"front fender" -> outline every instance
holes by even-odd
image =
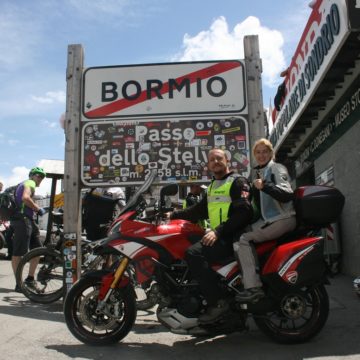
[[[101,286],[99,290],[99,297],[102,301],[103,300],[108,292],[114,280],[114,272],[104,269],[102,270],[90,271],[83,275],[83,278],[88,278],[97,279],[101,280]],[[130,280],[128,276],[124,273],[117,285],[116,288],[124,289],[129,287],[130,283]]]

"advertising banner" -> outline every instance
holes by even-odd
[[[161,184],[168,181],[189,182],[199,182],[203,183],[210,180],[207,165],[207,152],[214,147],[222,148],[227,152],[232,169],[245,176],[249,176],[250,170],[248,128],[247,121],[243,116],[230,117],[220,116],[196,119],[185,119],[133,120],[90,122],[84,125],[82,131],[81,177],[84,184],[88,186],[101,185],[136,185],[141,184],[152,169],[157,169]]]
[[[277,150],[299,118],[314,94],[336,56],[344,41],[350,33],[348,15],[346,4],[345,0],[322,0],[316,2],[312,12],[303,33],[291,63],[287,71],[287,75],[284,82],[286,89],[286,96],[282,105],[271,133],[270,139],[276,150]]]

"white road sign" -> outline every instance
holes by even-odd
[[[247,106],[245,84],[245,71],[243,61],[237,60],[223,61],[155,64],[101,67],[92,67],[85,70],[83,77],[83,97],[82,108],[83,112],[82,121],[88,121],[94,119],[116,118],[137,116],[141,117],[165,115],[234,113],[239,114],[247,114]]]

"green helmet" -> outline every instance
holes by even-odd
[[[44,177],[45,179],[46,175],[46,174],[44,170],[40,167],[35,167],[31,169],[29,173],[29,177],[33,176],[34,175],[38,174]]]

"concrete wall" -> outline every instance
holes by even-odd
[[[342,250],[341,265],[341,272],[349,275],[356,276],[360,276],[360,145],[360,121],[358,121],[323,154],[318,159],[314,161],[315,173],[315,177],[330,167],[334,166],[334,186],[338,188],[345,196],[345,204],[340,221],[341,228],[340,229]]]

